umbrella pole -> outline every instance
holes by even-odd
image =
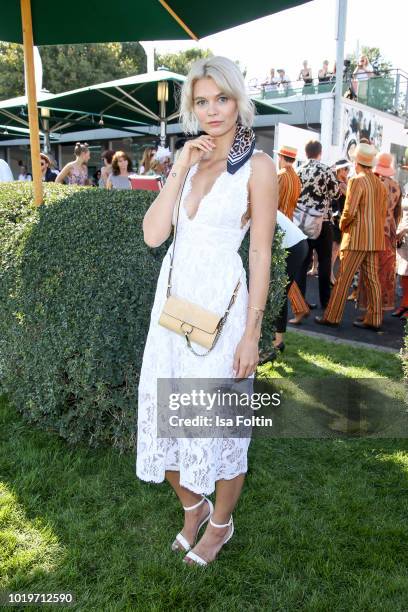
[[[24,64],[26,76],[29,120],[30,136],[31,161],[33,177],[34,197],[34,204],[38,206],[43,203],[43,195],[42,176],[40,162],[40,151],[39,128],[34,65],[34,58],[33,37],[31,7],[31,0],[20,0],[21,9],[24,55]]]

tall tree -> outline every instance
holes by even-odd
[[[144,72],[146,71],[146,56],[141,44],[137,43],[115,43],[47,46],[39,47],[43,65],[43,87],[53,93],[59,93],[64,91]],[[15,96],[24,94],[24,68],[23,53],[21,45],[9,43],[0,43],[0,100]]]
[[[184,75],[187,75],[192,64],[199,59],[213,56],[212,50],[208,49],[203,50],[198,48],[193,48],[178,53],[156,54],[155,57],[155,65],[157,68],[162,66],[173,72]]]
[[[0,99],[5,99],[24,94],[24,67],[23,50],[22,45],[0,42]]]

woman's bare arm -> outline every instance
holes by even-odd
[[[172,168],[164,186],[160,193],[149,208],[144,217],[143,222],[144,241],[148,246],[157,247],[161,245],[169,236],[171,232],[173,212],[177,197],[186,177],[189,168],[200,160],[205,152],[212,152],[215,146],[211,137],[204,135],[186,143],[181,152],[178,159]]]
[[[69,174],[71,169],[71,166],[76,162],[69,162],[69,163],[65,165],[63,169],[60,171],[55,180],[56,183],[63,183]]]
[[[251,220],[249,258],[249,296],[246,325],[244,333],[234,353],[233,368],[234,376],[239,379],[248,377],[255,371],[259,360],[259,343],[263,314],[269,290],[272,242],[275,229],[276,217],[278,202],[278,189],[276,169],[272,159],[267,155],[263,153],[254,155],[252,159],[252,173],[249,183],[249,192],[251,207]]]
[[[177,197],[188,171],[188,167],[180,165],[176,162],[173,166],[164,186],[157,197],[151,205],[145,215],[143,221],[144,242],[151,247],[158,247],[169,237],[172,227],[172,217]]]
[[[278,205],[278,190],[277,175],[275,165],[271,158],[266,153],[254,155],[252,161],[253,169],[249,185],[251,208],[251,218],[249,260],[249,297],[248,306],[264,309],[267,299],[270,280],[271,253],[276,221],[276,216]],[[258,341],[260,336],[263,312],[248,307],[246,327],[244,335]]]

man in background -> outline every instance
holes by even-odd
[[[308,238],[309,252],[301,271],[298,282],[301,291],[304,297],[306,296],[306,286],[307,272],[312,259],[313,250],[316,250],[318,261],[318,270],[319,292],[321,307],[326,309],[330,296],[330,291],[332,247],[333,238],[331,216],[331,201],[339,196],[339,184],[333,171],[327,166],[321,162],[322,146],[318,140],[311,140],[306,144],[305,151],[308,161],[299,169],[299,177],[302,184],[302,189],[298,204],[300,213],[305,211],[316,220],[317,228],[321,222],[321,229],[316,238]]]
[[[286,145],[275,151],[278,155],[278,162],[279,166],[278,177],[278,191],[279,195],[278,208],[282,213],[292,221],[293,219],[293,213],[302,189],[302,184],[293,166],[297,156],[297,149]],[[294,316],[289,322],[295,325],[299,325],[304,317],[309,315],[310,311],[308,306],[295,280],[290,285],[288,296]],[[302,261],[298,261],[298,268],[301,267]],[[295,274],[292,278],[295,279]]]
[[[337,326],[342,318],[349,288],[356,271],[360,266],[367,285],[367,310],[364,319],[354,321],[353,325],[357,327],[379,331],[382,321],[382,297],[378,274],[378,252],[385,250],[385,234],[384,230],[387,206],[387,192],[385,186],[372,170],[377,152],[374,146],[366,144],[359,144],[354,153],[356,176],[349,180],[344,208],[340,222],[340,229],[343,233],[340,251],[340,274],[334,286],[330,300],[322,317],[315,317],[315,322],[321,325]]]

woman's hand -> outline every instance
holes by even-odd
[[[248,377],[253,373],[254,373],[258,365],[259,359],[258,339],[248,337],[244,334],[236,348],[234,356],[233,369],[235,374],[235,378],[239,379]]]
[[[205,153],[211,153],[216,147],[214,139],[207,135],[203,135],[198,138],[186,142],[180,154],[175,163],[175,165],[179,164],[189,168],[201,160]]]

